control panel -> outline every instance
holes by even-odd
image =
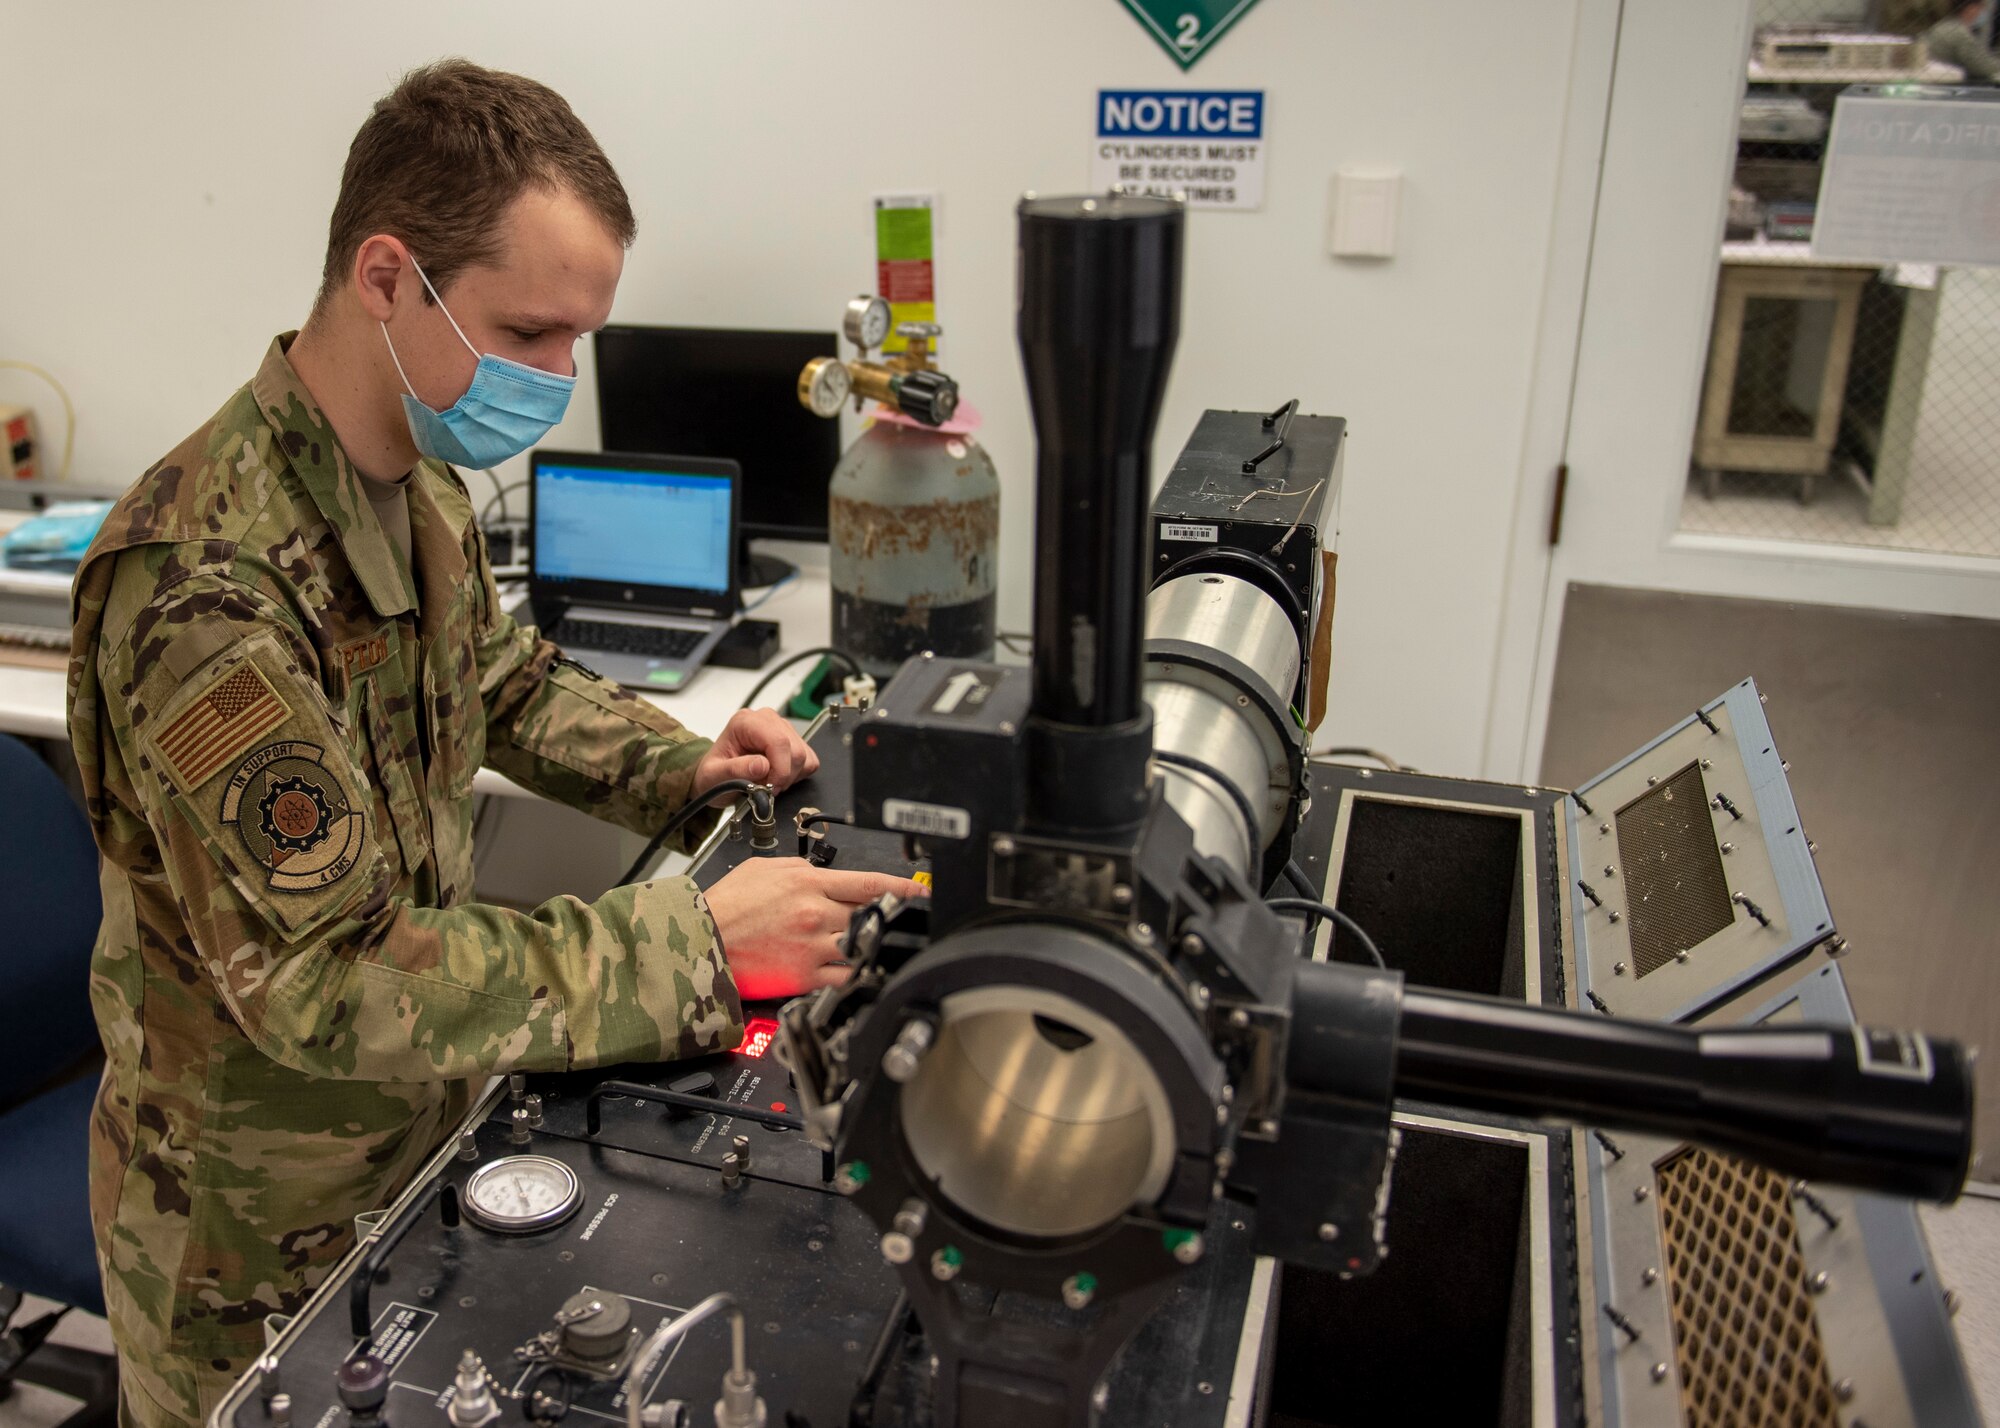
[[[273,1324],[268,1355],[220,1407],[214,1422],[234,1428],[369,1428],[420,1425],[639,1423],[654,1428],[729,1419],[725,1389],[735,1356],[734,1325],[702,1321],[650,1355],[658,1335],[718,1294],[732,1299],[763,1420],[746,1397],[742,1421],[829,1428],[862,1411],[876,1423],[928,1423],[932,1354],[904,1300],[876,1229],[838,1190],[828,1158],[804,1137],[790,1076],[778,1058],[774,1008],[752,1008],[736,1050],[691,1061],[507,1078],[490,1086],[461,1130],[390,1209],[361,1223],[358,1247],[296,1321]],[[1256,1271],[1246,1210],[1222,1206],[1205,1238],[1211,1251],[1122,1355],[1108,1382],[1118,1423],[1224,1424],[1233,1392],[1247,1392],[1259,1362],[1266,1319],[1250,1305],[1274,1303],[1273,1275]],[[778,798],[778,847],[756,850],[746,818],[729,818],[698,856],[693,875],[706,886],[748,857],[805,854],[823,865],[917,874],[898,835],[844,824],[850,801],[845,736],[861,716],[840,710],[810,734],[822,769]],[[1046,1315],[1047,1307],[968,1288],[1001,1333],[1011,1314]]]

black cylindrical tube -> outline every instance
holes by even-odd
[[[1140,672],[1148,535],[1143,513],[1150,494],[1150,448],[1178,334],[1184,223],[1183,204],[1158,198],[1108,196],[1091,198],[1028,198],[1019,205],[1020,285],[1017,330],[1037,439],[1036,581],[1034,609],[1033,714],[1050,723],[1095,728],[1131,723],[1143,713]]]
[[[1747,1028],[1688,1028],[1527,1006],[1497,999],[1409,990],[1403,998],[1394,1082],[1396,1094],[1486,1112],[1672,1135],[1738,1153],[1786,1174],[1939,1201],[1956,1198],[1970,1168],[1973,1089],[1967,1059],[1957,1044],[1845,1026],[1788,1025]]]

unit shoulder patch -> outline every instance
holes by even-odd
[[[265,868],[272,889],[296,892],[326,887],[347,874],[359,860],[365,842],[364,817],[352,809],[335,776],[325,766],[321,747],[301,741],[279,741],[264,746],[241,762],[224,787],[220,810],[222,821],[234,824],[251,855]]]

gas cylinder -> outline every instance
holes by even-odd
[[[878,679],[894,673],[904,660],[927,649],[941,656],[991,657],[996,635],[999,481],[992,459],[970,432],[929,428],[882,413],[845,452],[834,471],[829,492],[830,570],[833,595],[833,645],[854,655]]]
[[[886,303],[865,296],[851,303],[843,331],[863,350],[859,359],[819,358],[800,375],[800,399],[810,410],[832,417],[849,397],[877,402],[871,421],[834,467],[829,492],[830,573],[833,596],[832,642],[879,679],[893,674],[903,661],[927,649],[942,656],[991,658],[996,636],[999,481],[993,461],[973,435],[979,418],[930,358],[939,329],[930,323],[904,323],[896,329],[907,341],[907,351],[879,362],[867,358],[888,330]]]

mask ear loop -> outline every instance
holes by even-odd
[[[476,359],[483,355],[470,342],[452,316],[421,266],[412,254],[411,262],[431,296],[444,314],[463,344],[472,352]]]
[[[387,332],[386,323],[377,323],[382,331],[391,354],[392,360],[409,396],[421,404],[421,398],[417,396],[407,378],[406,374],[402,368],[391,338]]]
[[[481,355],[465,336],[420,265],[411,254],[412,264],[426,288],[468,350],[478,359]],[[410,396],[421,404],[422,400],[415,392],[402,368],[392,340],[387,331],[386,322],[377,322],[383,334],[398,374]]]

